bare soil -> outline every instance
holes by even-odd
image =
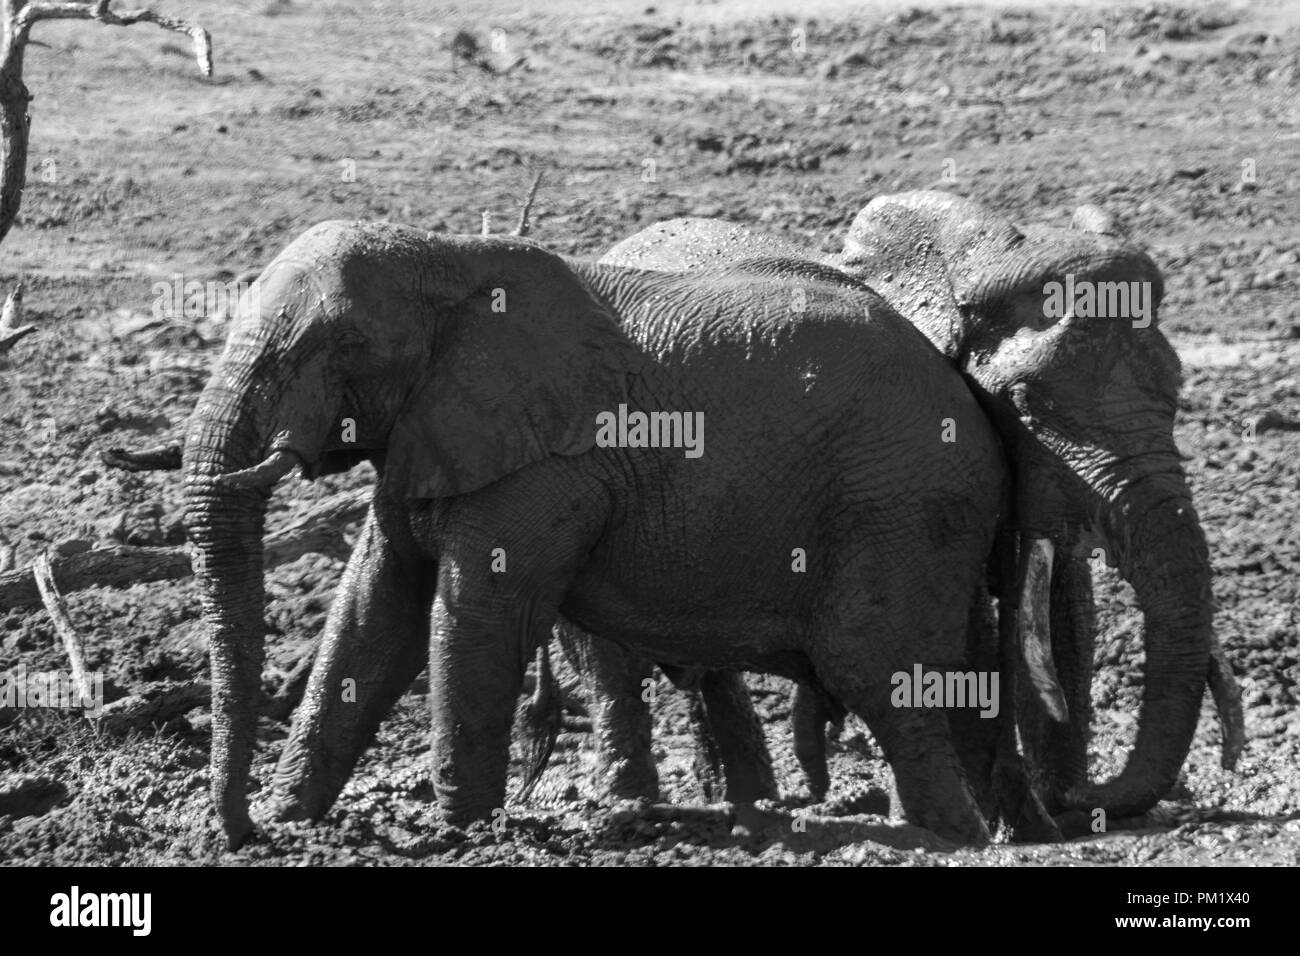
[[[890,778],[865,727],[851,719],[833,750],[831,818],[800,831],[791,824],[802,788],[788,738],[789,686],[773,678],[754,681],[787,803],[754,811],[704,810],[682,698],[661,681],[654,741],[667,800],[696,810],[673,820],[594,803],[589,735],[573,720],[531,802],[508,806],[505,828],[442,829],[430,800],[425,683],[403,698],[335,808],[321,825],[274,825],[237,856],[223,851],[213,828],[207,790],[210,717],[203,708],[131,739],[97,736],[77,717],[31,710],[0,731],[0,791],[33,777],[48,797],[0,820],[0,862],[23,864],[711,864],[1056,865],[1300,863],[1300,627],[1300,197],[1300,21],[1284,3],[1003,7],[786,2],[687,4],[591,0],[522,13],[504,4],[433,8],[410,3],[198,2],[183,7],[214,32],[217,77],[205,82],[173,34],[79,23],[41,24],[27,62],[33,121],[30,179],[19,224],[2,247],[0,289],[23,276],[29,314],[42,330],[0,361],[0,532],[23,562],[68,539],[179,542],[180,491],[174,474],[132,476],[100,465],[101,449],[151,444],[183,423],[222,344],[221,314],[154,323],[155,282],[248,279],[298,233],[324,218],[384,218],[452,232],[509,229],[534,169],[545,169],[533,236],[559,252],[595,256],[644,225],[678,215],[706,215],[753,223],[817,250],[837,250],[848,221],[874,194],[934,186],[977,198],[1020,223],[1066,223],[1077,203],[1100,202],[1121,215],[1166,271],[1168,291],[1161,318],[1186,367],[1178,434],[1216,566],[1217,630],[1244,688],[1248,747],[1235,773],[1218,767],[1218,724],[1208,701],[1181,786],[1147,818],[1066,843],[956,851],[875,815]],[[112,699],[156,679],[205,676],[206,654],[192,581],[69,593],[70,612]],[[1141,685],[1142,633],[1131,590],[1101,574],[1092,773],[1111,774],[1132,740]],[[333,557],[310,556],[270,574],[268,689],[274,689],[318,634],[343,565]],[[63,648],[43,610],[0,609],[0,668],[67,669]],[[336,490],[372,480],[363,470],[277,491],[270,521],[276,527]],[[265,719],[254,774],[267,784],[287,726]],[[456,59],[452,39],[463,29],[478,50]]]

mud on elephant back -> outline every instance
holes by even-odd
[[[438,236],[394,225],[334,222],[310,229],[273,262],[240,306],[225,351],[189,423],[184,445],[187,516],[210,639],[213,689],[212,789],[228,841],[237,846],[251,833],[247,794],[263,656],[262,525],[271,488],[297,466],[309,478],[370,457],[382,477],[329,616],[309,683],[277,771],[273,803],[280,818],[319,817],[330,807],[385,714],[429,661],[434,795],[450,823],[485,818],[504,803],[511,724],[526,664],[559,615],[651,659],[682,667],[765,671],[819,684],[867,722],[893,769],[903,817],[953,840],[978,843],[990,838],[940,709],[892,707],[891,675],[914,667],[965,670],[968,597],[980,587],[1007,483],[995,432],[959,374],[879,296],[842,272],[808,262],[738,264],[675,276],[567,261],[520,240]],[[623,425],[629,411],[661,414],[660,442]],[[917,463],[920,477],[900,481],[899,460]],[[791,573],[794,548],[808,554],[806,573]],[[803,308],[790,309],[792,286],[801,290]],[[943,441],[946,424],[961,440]]]

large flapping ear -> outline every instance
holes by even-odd
[[[639,354],[610,310],[560,258],[522,241],[502,239],[440,238],[434,256],[444,271],[456,277],[455,288],[430,288],[434,347],[389,435],[384,469],[384,491],[407,499],[451,496],[472,492],[549,455],[579,455],[594,446],[598,412],[615,410],[626,399],[629,375],[634,372]]]
[[[962,352],[972,318],[962,295],[977,273],[979,263],[991,253],[1016,246],[1025,238],[1013,225],[976,202],[942,191],[914,191],[877,197],[859,212],[851,225],[841,254],[825,260],[878,291],[896,310],[920,329],[942,353],[952,358]]]

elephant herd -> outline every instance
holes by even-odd
[[[370,459],[380,479],[339,588],[270,793],[275,818],[318,818],[330,808],[384,717],[424,667],[429,667],[434,794],[449,823],[485,818],[504,803],[513,719],[528,663],[558,635],[589,696],[601,778],[612,796],[658,795],[643,682],[656,664],[678,684],[699,689],[733,801],[777,796],[771,766],[742,672],[776,673],[797,682],[791,733],[814,798],[827,792],[825,723],[848,710],[865,721],[894,773],[897,815],[958,843],[984,843],[1000,819],[1021,839],[1053,839],[1079,812],[1143,813],[1172,788],[1189,750],[1208,682],[1223,725],[1225,765],[1234,762],[1244,735],[1236,685],[1213,633],[1210,558],[1173,437],[1181,368],[1156,319],[1164,285],[1158,267],[1105,211],[1083,206],[1068,229],[1021,229],[972,201],[935,191],[877,197],[855,217],[841,253],[824,258],[743,226],[699,218],[660,223],[621,242],[596,263],[557,256],[523,238],[450,236],[379,222],[325,222],[305,232],[274,259],[242,302],[223,353],[185,430],[183,462],[186,514],[212,656],[212,796],[232,847],[252,832],[247,795],[264,655],[263,524],[271,487],[297,467],[308,480]],[[1135,745],[1115,779],[1091,782],[1087,765],[1094,620],[1089,559],[1098,548],[1133,588],[1144,616],[1146,663]],[[993,687],[992,704],[951,692]],[[910,674],[928,690],[898,693]]]

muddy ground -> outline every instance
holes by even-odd
[[[787,734],[788,685],[772,678],[754,682],[788,805],[735,819],[723,809],[682,821],[600,810],[591,797],[589,736],[574,717],[533,800],[511,807],[505,832],[441,830],[429,799],[425,684],[405,696],[324,824],[274,826],[237,856],[223,851],[209,822],[206,709],[127,739],[95,734],[75,717],[30,710],[0,731],[0,790],[22,778],[46,778],[51,795],[22,816],[0,816],[0,862],[46,864],[376,863],[1062,865],[1300,863],[1300,647],[1300,232],[1300,19],[1282,3],[954,8],[768,0],[694,5],[590,0],[523,14],[503,4],[428,8],[419,3],[186,3],[215,36],[217,76],[203,81],[178,37],[143,26],[124,32],[86,23],[40,24],[25,75],[34,95],[29,182],[19,223],[0,250],[0,288],[23,276],[29,314],[42,330],[0,361],[0,531],[23,563],[65,540],[177,542],[180,492],[173,474],[131,476],[100,465],[100,449],[152,443],[176,429],[190,410],[225,335],[219,303],[168,322],[154,322],[155,282],[248,279],[297,233],[325,218],[382,218],[455,232],[509,229],[534,168],[545,169],[533,236],[558,251],[594,256],[647,223],[691,213],[757,224],[819,250],[835,250],[852,215],[875,194],[934,186],[977,198],[1022,223],[1065,223],[1079,202],[1104,202],[1146,242],[1168,277],[1162,320],[1186,367],[1178,434],[1216,566],[1217,630],[1244,688],[1248,747],[1235,773],[1218,767],[1218,725],[1208,701],[1181,787],[1144,822],[1063,844],[952,851],[873,815],[889,777],[864,726],[851,719],[833,750],[832,819],[798,834],[789,822],[802,790]],[[68,593],[71,616],[112,699],[156,679],[204,676],[205,650],[191,581]],[[1141,684],[1142,630],[1127,586],[1101,575],[1092,773],[1110,774],[1131,742]],[[311,555],[270,574],[268,687],[274,689],[318,633],[342,566],[337,558]],[[701,808],[683,702],[664,682],[656,703],[656,749],[667,799]],[[0,608],[0,668],[65,669],[64,650],[43,610]],[[276,492],[271,527],[372,476],[360,471]],[[265,719],[254,774],[267,783],[287,726]]]

